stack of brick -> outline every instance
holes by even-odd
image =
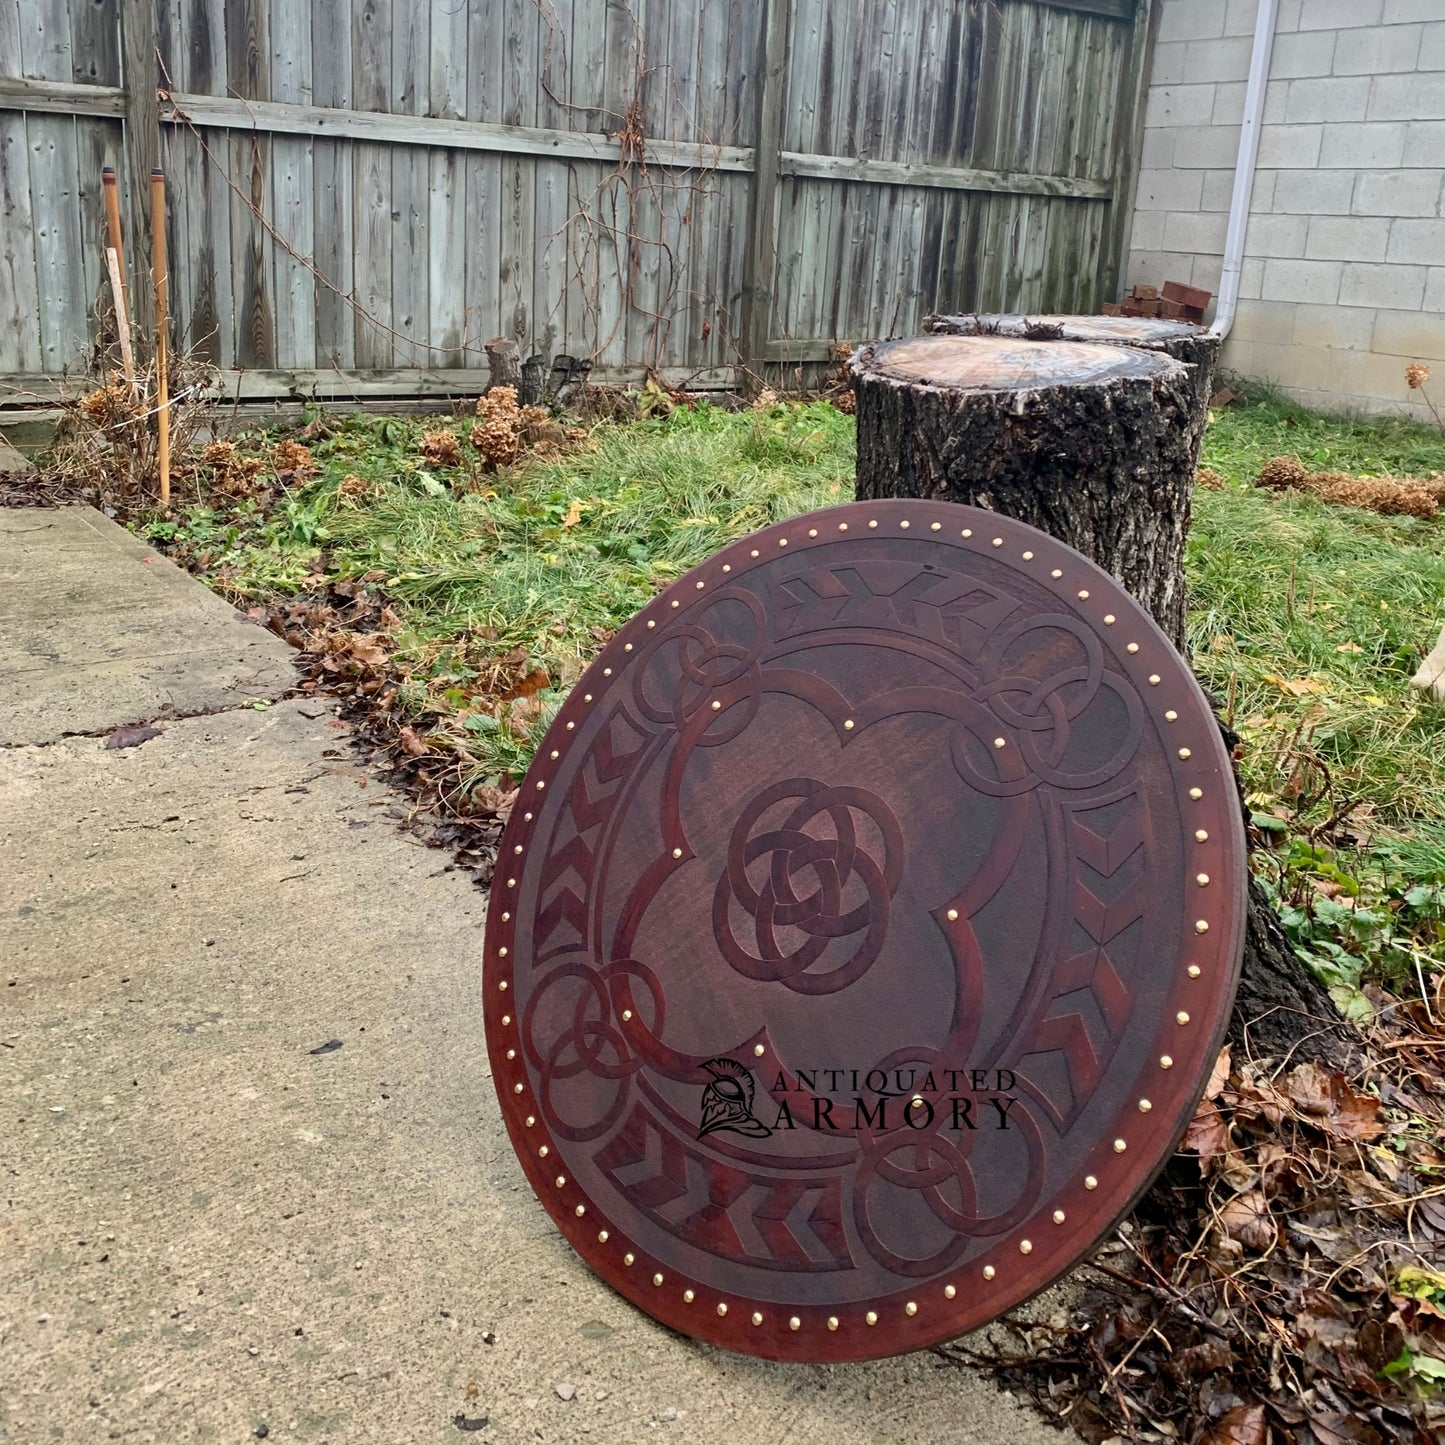
[[[1164,283],[1162,290],[1151,285],[1136,284],[1120,303],[1104,303],[1103,314],[1114,316],[1164,318],[1202,324],[1205,309],[1212,298],[1212,292],[1178,282],[1169,281]]]

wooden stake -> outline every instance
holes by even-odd
[[[125,268],[117,178],[115,168],[107,166],[102,169],[103,190],[110,251],[114,251],[115,271],[112,281],[120,345],[126,381],[134,390],[135,383],[134,364],[130,333],[130,306],[125,277]]]
[[[105,251],[107,270],[118,322],[118,338],[124,373],[131,390],[135,390],[135,374],[129,322],[125,307],[124,282],[116,247],[108,246]]]
[[[151,173],[152,278],[155,298],[156,330],[154,353],[157,377],[158,463],[160,486],[160,501],[163,508],[168,507],[170,494],[170,421],[168,407],[167,353],[167,268],[165,214],[165,180],[163,171],[157,167]]]

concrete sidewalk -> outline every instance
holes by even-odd
[[[77,678],[127,616],[140,559],[115,546],[83,593],[115,600],[67,619],[63,589],[35,629],[73,629],[77,650],[31,668],[26,689],[0,688],[1,741],[0,771],[0,1085],[6,1143],[0,1263],[0,1440],[242,1441],[257,1438],[319,1442],[543,1441],[874,1442],[1056,1443],[1060,1436],[985,1380],[921,1355],[871,1366],[779,1367],[715,1351],[664,1331],[596,1280],[555,1233],[507,1147],[489,1076],[477,999],[484,896],[439,853],[416,846],[393,825],[403,801],[355,767],[333,714],[318,701],[287,701],[169,722],[144,746],[107,752],[97,736],[60,736],[80,710],[95,728],[135,719],[132,692],[110,699],[104,669]],[[167,686],[181,713],[226,669],[224,650],[194,649],[179,592],[170,613],[175,656],[197,658],[197,691],[181,665]],[[20,578],[46,556],[21,525],[56,513],[10,513],[0,529],[0,575]],[[47,670],[75,705],[39,740],[31,701]],[[7,613],[8,649],[43,659],[24,622]],[[216,601],[185,578],[197,619]]]

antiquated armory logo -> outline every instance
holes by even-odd
[[[773,1130],[754,1117],[752,1112],[755,1090],[753,1077],[747,1068],[730,1058],[718,1057],[705,1063],[703,1067],[713,1078],[703,1089],[701,1126],[697,1138],[716,1132],[734,1132],[750,1137],[760,1138],[770,1136]]]

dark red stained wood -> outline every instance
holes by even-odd
[[[1219,731],[1195,680],[1158,628],[1104,572],[1044,534],[990,513],[943,502],[858,503],[793,519],[734,544],[670,587],[621,630],[573,690],[540,749],[504,837],[487,926],[484,973],[486,1035],[507,1128],[530,1182],[567,1238],[598,1274],[662,1322],[718,1345],[779,1360],[860,1360],[924,1347],[976,1327],[1057,1279],[1109,1230],[1160,1169],[1194,1109],[1227,1022],[1241,957],[1245,852],[1238,803]]]

